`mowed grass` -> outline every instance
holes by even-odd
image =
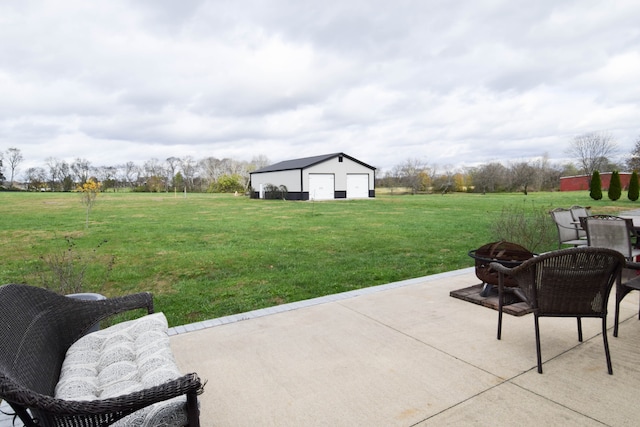
[[[500,194],[459,194],[407,196],[381,196],[374,199],[315,202],[294,202],[255,200],[230,195],[188,194],[101,193],[90,215],[89,227],[85,229],[85,210],[77,193],[0,193],[0,282],[41,285],[42,260],[69,249],[65,237],[70,236],[75,244],[73,251],[92,261],[85,276],[86,291],[113,296],[142,291],[154,292],[157,311],[164,311],[172,326],[285,303],[472,266],[468,251],[492,240],[491,226],[505,206],[568,207],[575,204],[593,206],[594,212],[615,213],[640,206],[625,199],[616,202],[591,200],[586,192],[566,193]],[[115,256],[115,264],[105,284],[106,266],[111,256]]]

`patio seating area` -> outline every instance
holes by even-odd
[[[182,372],[197,372],[207,384],[200,398],[202,426],[389,426],[444,425],[538,425],[613,426],[636,425],[640,415],[640,408],[630,396],[635,395],[640,379],[640,327],[637,292],[622,300],[619,338],[612,337],[615,296],[609,299],[608,325],[613,374],[608,376],[602,350],[601,321],[583,318],[583,343],[577,342],[575,318],[541,318],[540,323],[544,374],[537,374],[533,315],[516,316],[504,315],[501,341],[496,340],[497,311],[450,296],[450,292],[479,283],[473,268],[469,268],[310,300],[172,328],[171,347]]]

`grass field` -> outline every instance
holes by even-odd
[[[157,310],[165,312],[172,326],[309,298],[472,266],[468,251],[492,240],[491,227],[506,206],[532,205],[549,209],[560,206],[590,205],[596,213],[615,213],[640,206],[625,199],[616,202],[590,200],[587,192],[516,194],[463,194],[404,196],[380,196],[375,199],[319,202],[294,202],[255,200],[230,195],[190,194],[101,193],[91,213],[89,227],[85,229],[85,210],[76,193],[0,193],[0,282],[42,285],[46,261],[71,253],[82,258],[75,265],[87,264],[83,290],[113,296],[139,291],[154,292]],[[106,269],[112,256],[116,261],[109,275]],[[73,247],[70,252],[67,237],[71,238]]]

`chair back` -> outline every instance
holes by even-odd
[[[530,306],[541,316],[565,316],[602,317],[606,315],[608,297],[614,283],[619,276],[625,263],[624,257],[617,251],[604,248],[578,247],[549,252],[534,258],[513,269],[510,274],[516,279]]]
[[[61,366],[68,348],[90,325],[77,310],[78,302],[74,300],[34,286],[9,284],[0,286],[0,348],[0,377],[9,379],[22,387],[46,395],[52,396],[57,382]],[[7,384],[0,384],[1,388]]]
[[[586,228],[589,246],[594,247],[607,248],[615,250],[623,254],[626,259],[631,260],[632,256],[632,241],[631,237],[635,232],[632,220],[630,219],[606,215],[595,216],[587,217],[584,221]]]
[[[581,222],[581,218],[585,218],[591,215],[590,208],[586,207],[578,206],[572,206],[570,209],[574,222]],[[578,229],[578,234],[580,238],[586,238],[586,230],[580,226]]]
[[[550,214],[555,223],[558,230],[559,238],[561,243],[566,241],[579,239],[578,228],[570,210],[562,208],[556,208],[551,211]]]

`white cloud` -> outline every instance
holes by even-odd
[[[114,0],[82,1],[27,0],[0,4],[0,149],[20,147],[28,165],[43,165],[46,157],[65,159],[86,158],[95,164],[137,162],[174,156],[250,158],[261,153],[273,160],[342,151],[387,170],[408,158],[422,158],[432,164],[460,165],[542,156],[565,160],[565,148],[573,135],[602,129],[612,133],[628,153],[638,135],[640,51],[640,3],[630,0],[608,1],[545,0],[526,4],[505,0],[397,1],[369,0],[343,1],[241,0],[233,3],[208,0],[127,2]]]

